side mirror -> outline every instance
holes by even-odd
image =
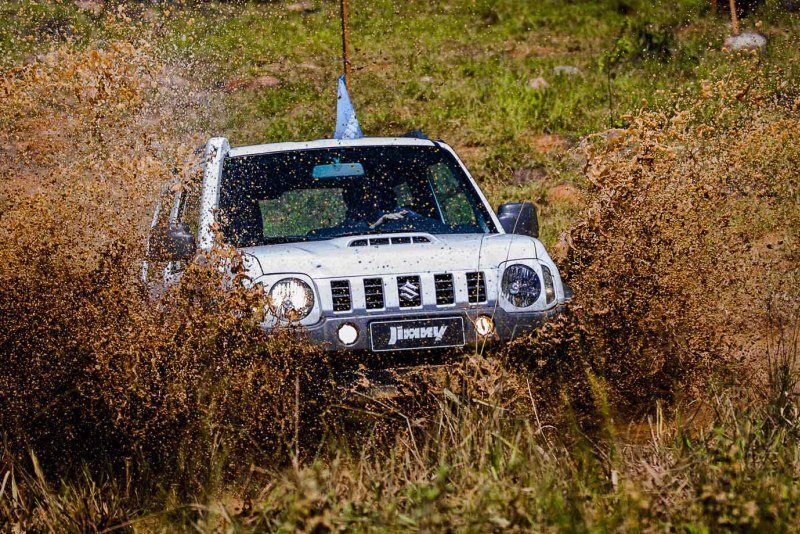
[[[184,222],[179,222],[174,224],[170,224],[166,230],[154,230],[150,237],[147,256],[150,259],[158,261],[177,261],[190,259],[196,253],[196,245],[194,236],[191,232],[188,224]]]
[[[498,218],[502,226],[506,233],[525,235],[536,238],[539,236],[539,227],[537,214],[535,206],[529,202],[515,202],[501,204],[498,210]]]

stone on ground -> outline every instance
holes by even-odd
[[[580,74],[580,69],[574,66],[568,65],[558,65],[553,68],[553,72],[557,77],[562,75],[567,76],[574,76]]]
[[[529,88],[539,91],[543,91],[549,87],[549,83],[542,77],[539,77],[528,80],[527,84]]]
[[[766,46],[766,39],[762,34],[746,32],[735,36],[727,37],[723,48],[734,51],[760,50]]]
[[[290,12],[301,13],[311,13],[316,11],[317,7],[311,2],[297,2],[286,5],[286,10]]]

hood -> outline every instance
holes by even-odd
[[[506,234],[456,234],[446,235],[414,234],[385,234],[381,235],[356,236],[320,241],[250,247],[241,249],[245,256],[245,265],[250,276],[256,278],[264,274],[303,273],[315,279],[430,272],[468,271],[495,268],[500,263],[510,258],[536,258],[536,240],[525,236]],[[426,237],[430,242],[358,246],[350,246],[353,242],[366,237],[370,239],[406,237]]]

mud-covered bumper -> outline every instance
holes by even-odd
[[[459,317],[463,319],[465,344],[470,345],[486,340],[493,341],[507,341],[540,328],[546,321],[558,315],[564,311],[566,305],[562,304],[543,311],[509,313],[498,307],[481,307],[465,309],[453,309],[414,313],[393,313],[323,317],[319,323],[304,328],[304,334],[310,342],[322,346],[327,350],[340,351],[372,351],[372,347],[370,325],[374,322],[402,321]],[[480,316],[492,317],[495,332],[485,337],[480,336],[475,329],[475,321]],[[340,341],[338,335],[339,328],[346,323],[357,328],[358,336],[354,343],[347,345]]]

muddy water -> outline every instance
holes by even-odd
[[[314,436],[314,413],[326,403],[327,377],[319,375],[321,355],[305,345],[267,339],[256,325],[262,295],[243,291],[224,292],[214,270],[192,265],[182,283],[157,305],[148,300],[137,281],[151,206],[164,182],[175,177],[192,182],[193,152],[204,138],[200,123],[210,100],[185,97],[200,94],[188,74],[130,43],[114,42],[78,51],[65,45],[2,75],[0,142],[0,288],[0,427],[7,436],[9,454],[21,455],[30,446],[50,465],[76,464],[75,459],[145,457],[153,464],[191,478],[213,469],[248,466],[247,458],[270,459],[295,448],[299,436]],[[602,378],[614,404],[633,410],[680,396],[701,396],[709,378],[722,375],[757,384],[770,327],[796,323],[798,304],[798,173],[800,124],[797,101],[755,63],[749,75],[706,84],[668,113],[643,111],[630,118],[629,129],[596,136],[588,143],[587,181],[591,202],[572,230],[566,272],[577,297],[572,315],[534,339],[519,341],[495,359],[478,358],[465,368],[471,394],[493,403],[502,389],[504,405],[527,415],[532,397],[560,399],[566,383],[570,397],[591,404],[592,388],[585,371]]]
[[[642,111],[630,117],[630,128],[599,134],[588,140],[586,175],[592,201],[569,233],[570,250],[565,273],[577,296],[567,336],[560,346],[569,361],[602,376],[615,403],[636,412],[653,410],[656,401],[703,398],[710,378],[741,384],[740,391],[757,394],[767,366],[768,355],[780,332],[797,333],[800,304],[800,249],[798,245],[800,172],[798,100],[794,83],[781,71],[764,68],[755,57],[734,57],[730,60],[745,71],[741,75],[719,75],[718,80],[703,82],[697,91],[680,98],[669,112]]]
[[[303,382],[309,349],[265,339],[256,323],[262,296],[244,291],[224,292],[213,268],[189,268],[187,282],[156,305],[148,300],[138,281],[146,231],[156,196],[166,181],[179,177],[189,182],[197,177],[185,170],[197,163],[193,153],[204,137],[197,125],[208,102],[198,101],[186,74],[130,43],[114,42],[80,51],[63,46],[3,75],[0,126],[2,133],[0,248],[0,340],[3,349],[0,370],[0,427],[7,436],[10,454],[21,454],[31,446],[47,465],[76,464],[75,458],[119,458],[138,454],[174,468],[176,450],[183,450],[178,469],[203,471],[213,467],[210,457],[222,451],[232,454],[246,442],[263,456],[284,454],[296,433],[300,400],[307,411],[322,386],[306,387],[296,396],[294,384]]]

